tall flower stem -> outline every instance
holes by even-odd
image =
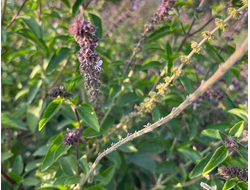
[[[21,6],[18,11],[13,17],[9,23],[5,28],[6,30],[12,25],[19,15],[21,11],[25,4],[28,0],[25,0]]]
[[[6,4],[7,0],[3,0],[2,3],[2,7],[3,13],[2,11],[1,25],[3,25],[4,21],[5,14],[6,8]]]
[[[17,183],[9,177],[2,169],[1,172],[1,177],[5,179],[11,186],[13,186]],[[24,190],[21,186],[17,189],[20,190]]]
[[[153,124],[146,127],[137,132],[136,131],[132,134],[129,135],[125,138],[115,144],[100,154],[92,165],[84,180],[83,185],[87,181],[94,170],[94,169],[101,160],[104,157],[108,154],[112,152],[122,145],[136,138],[154,130],[156,128],[176,117],[187,107],[202,94],[212,85],[229,69],[230,69],[233,64],[241,57],[245,54],[248,48],[248,38],[246,38],[242,45],[237,47],[235,52],[231,56],[223,65],[221,65],[211,78],[210,78],[205,82],[203,81],[200,86],[193,94],[189,95],[183,103],[182,103],[168,115]]]

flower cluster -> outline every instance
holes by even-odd
[[[191,43],[191,47],[195,53],[200,54],[202,51],[198,43],[193,41]]]
[[[214,35],[212,35],[209,31],[205,31],[203,32],[202,33],[203,37],[209,41],[215,40],[216,39]]]
[[[239,150],[238,149],[237,139],[236,138],[228,137],[225,139],[225,145],[226,149],[227,149],[231,152],[235,150]]]
[[[224,21],[218,18],[216,18],[215,21],[216,26],[217,26],[224,31],[225,29],[226,31],[228,27],[227,26],[224,22]]]
[[[223,166],[223,167],[218,168],[218,172],[221,173],[219,174],[227,178],[229,177],[234,178],[239,177],[237,178],[241,181],[248,182],[248,168],[240,169],[239,167],[235,166],[231,167],[227,167]]]
[[[161,4],[158,7],[156,13],[153,14],[151,18],[149,23],[145,24],[145,29],[144,33],[148,33],[153,31],[154,29],[153,25],[158,23],[162,20],[167,19],[169,14],[169,11],[172,10],[171,6],[174,6],[176,2],[176,0],[163,0]]]
[[[98,39],[98,37],[94,34],[93,33],[96,29],[96,27],[92,25],[89,21],[87,21],[82,18],[78,18],[69,28],[70,33],[74,34],[74,37],[77,43],[80,45],[81,49],[77,52],[77,56],[80,63],[79,69],[81,74],[84,78],[84,81],[88,91],[87,92],[89,99],[90,102],[96,111],[100,110],[100,108],[103,102],[103,95],[101,91],[100,90],[101,82],[99,78],[101,73],[102,67],[101,69],[102,62],[99,57],[97,53],[95,53],[95,49],[97,45]]]
[[[187,65],[192,63],[191,59],[186,56],[182,55],[181,57],[180,55],[180,59],[181,63],[186,64]]]
[[[63,145],[66,146],[70,146],[75,144],[82,143],[81,137],[82,135],[82,129],[78,129],[74,130],[71,130],[67,131],[63,138]]]
[[[248,0],[242,0],[242,1],[244,5],[248,5]]]
[[[48,95],[55,98],[58,97],[68,97],[72,95],[70,92],[66,91],[65,86],[63,85],[59,87],[55,87],[51,89],[48,91]]]
[[[204,95],[202,95],[197,99],[193,102],[193,108],[195,111],[197,107],[200,106],[200,102],[207,99],[219,101],[221,101],[225,100],[226,97],[224,93],[223,93],[217,89],[208,89],[207,91],[202,94]]]
[[[230,14],[233,18],[238,19],[239,19],[239,14],[237,10],[231,7],[229,8],[228,9],[228,14]]]
[[[126,12],[120,14],[114,21],[109,28],[109,31],[108,32],[104,34],[103,39],[104,39],[109,36],[110,36],[112,31],[120,25],[118,24],[120,24],[126,20],[124,19],[131,17],[131,13],[137,9],[139,8],[140,4],[140,0],[136,0],[135,2],[131,2],[131,7],[126,10]]]

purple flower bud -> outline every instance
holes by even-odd
[[[78,143],[82,143],[81,137],[82,135],[82,130],[80,129],[76,129],[78,130],[73,130],[67,131],[64,137],[63,138],[63,142],[64,146],[70,146]]]

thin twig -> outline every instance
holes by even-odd
[[[2,9],[3,9],[1,21],[1,24],[3,27],[5,14],[6,8],[6,1],[8,0],[3,0],[2,3]]]
[[[205,24],[195,31],[189,34],[190,35],[192,36],[204,29],[212,20],[213,22],[214,17],[211,17]]]
[[[79,159],[79,143],[76,143],[76,153],[77,167],[77,175],[81,174],[80,173]]]
[[[2,178],[3,178],[12,186],[13,186],[17,183],[9,177],[3,170],[1,170],[1,174]],[[20,190],[24,190],[21,186],[17,189]]]
[[[9,23],[5,28],[6,31],[13,23],[17,18],[19,15],[21,11],[25,4],[28,0],[25,0],[21,6],[16,14],[16,16],[15,14]]]
[[[170,78],[170,81],[173,81],[177,79],[178,78],[178,74],[177,76],[175,72]],[[200,48],[207,40],[207,38],[203,38],[198,45]],[[193,50],[188,54],[187,58],[190,59],[193,55],[195,52],[195,50]],[[215,33],[219,28],[219,26],[215,27],[210,33],[211,35]],[[118,129],[123,125],[121,123],[117,125],[115,129],[114,127],[112,131],[113,132]],[[179,71],[181,71],[184,66],[184,63],[183,63],[176,69]],[[249,6],[245,5],[243,6],[237,10],[238,12],[246,8],[247,7]],[[224,23],[225,23],[233,17],[231,15],[227,17],[224,21]],[[162,70],[161,75],[163,77],[164,76],[166,71],[166,67]],[[167,88],[171,83],[171,82],[164,84],[164,88]],[[103,137],[104,140],[107,136],[111,135],[111,133],[107,133],[109,134]],[[162,79],[160,78],[158,78],[157,82],[158,82]],[[154,89],[156,87],[157,83],[154,84],[156,85],[152,88]]]
[[[65,70],[64,70],[67,64],[67,60],[64,60],[61,67],[60,68],[61,70],[60,71],[57,75],[56,79],[52,82],[49,88],[51,88],[55,86],[55,84],[56,86],[59,80],[60,80],[61,76]]]
[[[180,188],[189,186],[197,182],[198,181],[199,181],[204,177],[201,175],[193,179],[182,184],[177,184],[179,185],[174,186],[174,188]]]
[[[179,105],[176,109],[172,110],[170,114],[151,125],[145,128],[144,128],[137,132],[136,131],[132,134],[127,135],[127,137],[118,142],[100,154],[98,156],[95,161],[92,165],[84,180],[83,185],[88,180],[94,169],[103,157],[112,152],[118,148],[122,145],[136,138],[154,130],[156,128],[176,117],[187,107],[196,99],[202,94],[221,77],[238,59],[244,55],[247,50],[248,46],[248,39],[245,39],[241,46],[237,47],[236,50],[232,56],[222,65],[217,70],[212,77],[205,82],[201,83],[200,87],[192,94],[188,96],[184,102]]]
[[[39,1],[38,12],[38,19],[41,23],[42,20],[41,18],[42,12],[42,4],[41,0]]]

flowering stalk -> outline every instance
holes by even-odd
[[[143,127],[146,127],[137,132],[136,131],[132,134],[128,134],[127,137],[118,142],[114,144],[109,148],[100,154],[98,156],[95,161],[92,165],[83,182],[83,185],[87,181],[97,165],[103,157],[115,150],[122,145],[130,141],[151,131],[165,123],[176,117],[189,105],[197,98],[202,94],[221,77],[226,71],[232,67],[235,62],[247,52],[248,44],[248,39],[245,39],[245,40],[241,45],[236,48],[236,50],[226,62],[218,68],[218,70],[214,73],[212,77],[205,82],[203,81],[198,89],[192,94],[187,97],[185,101],[181,104],[168,115],[153,124],[148,124]]]
[[[229,177],[234,178],[239,177],[237,178],[241,181],[248,182],[248,168],[240,169],[239,167],[235,166],[231,167],[227,167],[223,166],[223,167],[218,168],[218,172],[221,173],[219,174],[227,178]]]
[[[136,111],[131,112],[129,115],[125,116],[121,119],[121,126],[126,129],[127,127],[127,123],[131,122],[132,121],[137,117],[136,122],[137,121],[147,113],[151,112],[151,111],[156,105],[156,103],[160,101],[160,97],[167,94],[169,91],[167,88],[170,84],[180,76],[182,75],[182,69],[184,65],[187,65],[192,63],[191,58],[192,57],[194,53],[200,53],[202,52],[201,48],[200,48],[203,43],[208,40],[213,40],[214,38],[213,34],[220,28],[226,28],[225,23],[233,17],[233,15],[229,15],[224,21],[219,22],[217,27],[215,28],[210,32],[205,31],[202,33],[204,38],[203,39],[199,44],[195,42],[191,42],[191,46],[193,49],[189,54],[188,56],[182,56],[180,57],[181,65],[177,68],[173,67],[172,70],[173,75],[170,77],[164,77],[165,83],[161,83],[156,86],[156,88],[158,91],[157,93],[153,91],[152,90],[149,94],[150,98],[145,98],[144,102],[142,102],[139,106],[135,106]],[[247,5],[243,6],[236,11],[239,12],[247,7]],[[161,74],[162,75],[166,74],[164,70]]]
[[[135,2],[131,3],[132,5],[132,7],[128,8],[130,9],[127,9],[125,13],[118,13],[121,15],[117,17],[119,18],[115,19],[115,20],[111,25],[109,29],[110,30],[106,32],[103,37],[103,41],[106,37],[110,36],[111,32],[116,28],[119,27],[117,26],[126,20],[124,19],[131,17],[131,13],[137,9],[138,9],[139,5],[139,1],[141,0],[135,0]]]
[[[167,19],[169,14],[168,13],[172,8],[170,7],[175,5],[176,0],[162,0],[162,2],[158,7],[156,11],[157,12],[153,14],[148,23],[144,25],[144,32],[140,35],[142,36],[139,40],[137,44],[135,46],[133,50],[133,52],[129,60],[127,61],[125,70],[123,78],[125,78],[134,59],[136,54],[137,53],[141,51],[141,45],[143,41],[147,38],[147,34],[154,31],[154,25],[158,23],[162,20]]]
[[[98,115],[102,114],[101,113],[101,108],[103,101],[103,95],[100,89],[101,84],[100,77],[101,72],[102,68],[101,69],[102,62],[99,57],[97,53],[95,53],[95,49],[97,45],[98,39],[98,37],[94,34],[93,33],[96,29],[96,27],[92,25],[89,21],[85,21],[84,19],[79,17],[74,24],[72,24],[69,28],[70,33],[74,34],[74,37],[77,43],[80,45],[81,49],[77,52],[77,56],[80,63],[79,70],[80,70],[80,74],[84,77],[84,82],[87,88],[87,93],[90,102],[93,107]]]
[[[77,123],[78,121],[78,126],[76,130],[67,130],[67,131],[63,138],[63,145],[65,146],[69,146],[76,145],[76,153],[77,167],[78,175],[80,171],[79,162],[79,143],[83,143],[81,139],[82,135],[82,131],[81,126],[79,115],[75,106],[74,104],[73,106],[71,99],[68,97],[72,95],[70,92],[66,91],[65,87],[62,85],[62,86],[53,88],[48,91],[48,95],[55,98],[59,97],[63,97],[70,101],[71,107],[76,117]]]

